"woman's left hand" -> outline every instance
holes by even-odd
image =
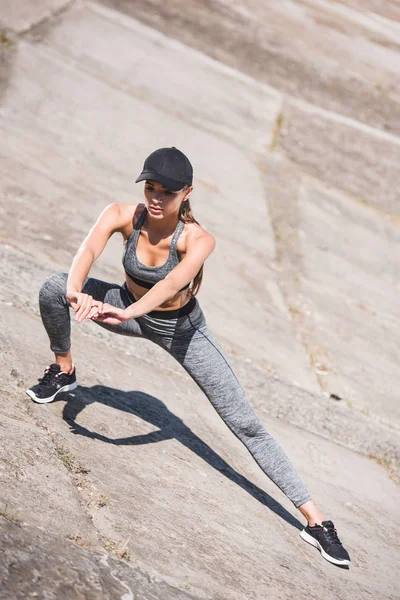
[[[101,314],[99,313],[87,317],[95,321],[98,321],[106,324],[113,325],[118,325],[129,320],[131,318],[128,314],[126,309],[122,309],[118,308],[104,302]]]

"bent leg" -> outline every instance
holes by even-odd
[[[285,494],[297,508],[311,499],[310,495],[279,444],[267,432],[251,408],[237,379],[222,352],[205,325],[198,327],[192,326],[192,331],[186,331],[184,335],[176,336],[172,343],[164,346],[182,365],[206,395],[217,412],[234,434],[242,441],[258,464],[265,473]]]
[[[45,328],[49,337],[51,350],[58,354],[64,354],[70,350],[71,342],[70,306],[65,296],[68,273],[57,273],[48,277],[42,285],[39,295],[40,314]],[[125,308],[130,305],[131,301],[125,291],[121,286],[92,278],[86,278],[82,292],[89,294],[95,299],[121,308]],[[138,337],[143,336],[138,322],[133,319],[119,325],[110,325],[95,321],[91,321],[104,328],[123,335]]]

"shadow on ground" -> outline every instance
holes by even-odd
[[[280,504],[268,494],[239,473],[234,469],[166,407],[163,402],[151,395],[137,391],[125,392],[114,388],[98,385],[90,388],[79,386],[73,395],[69,394],[59,394],[58,399],[67,400],[63,410],[63,418],[69,425],[72,433],[116,445],[139,445],[159,442],[175,438],[211,466],[240,487],[288,523],[299,530],[303,530],[303,525]],[[86,407],[94,402],[98,402],[116,409],[126,411],[159,428],[158,430],[147,434],[121,438],[111,438],[99,433],[87,429],[76,422],[77,417]]]

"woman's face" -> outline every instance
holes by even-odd
[[[165,218],[178,213],[183,200],[188,198],[193,188],[191,187],[186,187],[177,192],[173,192],[164,187],[161,183],[151,180],[146,180],[144,187],[145,204],[148,211],[151,216],[157,218]]]

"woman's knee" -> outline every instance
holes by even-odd
[[[232,405],[228,406],[230,410],[225,415],[221,415],[226,421],[228,425],[233,431],[243,442],[256,443],[256,444],[262,439],[268,438],[269,436],[260,420],[254,412],[246,399],[242,398],[242,401],[238,403],[236,410],[232,410]]]
[[[256,417],[247,421],[239,422],[236,425],[236,430],[238,437],[248,439],[246,440],[252,441],[250,440],[256,441],[264,438],[268,435],[266,431],[261,423]]]
[[[59,272],[53,274],[46,278],[46,279],[41,287],[39,294],[39,301],[41,305],[45,304],[50,301],[52,302],[56,299],[60,299],[65,302],[66,285],[67,283],[68,273],[64,272]]]

